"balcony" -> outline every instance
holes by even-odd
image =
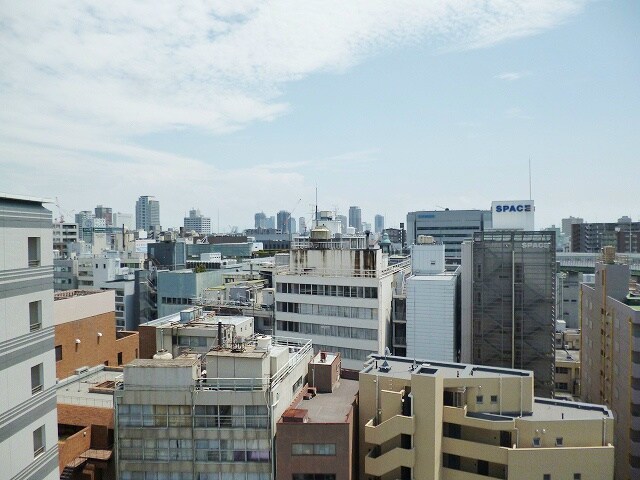
[[[508,462],[508,448],[487,444],[445,437],[442,440],[442,451],[451,455],[468,456],[469,452],[473,452],[474,458],[492,463],[506,465]]]
[[[381,455],[379,453],[379,448],[374,448],[365,458],[365,475],[375,476],[380,477],[388,473],[401,467],[413,468],[415,463],[415,450],[411,449],[395,448]]]
[[[365,441],[370,444],[381,445],[390,439],[395,438],[403,434],[406,435],[413,435],[415,432],[415,418],[401,415],[396,415],[378,425],[374,425],[374,419],[371,419],[365,426]]]

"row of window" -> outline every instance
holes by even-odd
[[[370,350],[364,350],[352,348],[348,348],[333,346],[326,345],[314,344],[314,349],[321,351],[325,351],[339,353],[343,359],[348,359],[361,361],[365,361],[371,353],[375,353]]]
[[[370,320],[378,320],[378,308],[351,307],[347,306],[323,305],[288,302],[277,302],[277,312],[292,313],[307,315],[313,315],[335,317],[354,318]]]
[[[336,456],[336,445],[332,443],[292,443],[292,455],[296,456],[299,455],[307,455],[330,456]]]
[[[277,293],[285,293],[311,295],[356,298],[369,298],[373,299],[378,298],[378,292],[376,287],[349,286],[333,285],[288,283],[277,283],[276,287]]]
[[[269,440],[241,440],[195,440],[195,460],[203,462],[269,462],[270,458]],[[131,445],[142,443],[142,440],[122,439],[121,444],[120,457],[124,460],[165,461],[192,461],[194,458],[193,441],[185,439],[150,439],[144,440],[144,447]]]
[[[303,334],[307,334],[347,338],[370,340],[378,341],[378,333],[377,329],[368,329],[352,327],[327,325],[287,321],[277,321],[277,331],[295,332]]]
[[[179,305],[188,305],[195,304],[195,299],[178,297],[162,297],[162,303],[164,304]]]
[[[120,474],[120,480],[194,480],[193,472],[140,472],[122,471]],[[271,480],[271,473],[266,473],[218,472],[213,473],[199,473],[196,478],[199,480]],[[331,480],[336,480],[335,477]]]
[[[204,406],[195,406],[195,412],[194,424],[196,428],[268,428],[268,414],[266,406],[218,405]],[[182,405],[132,405],[120,405],[118,419],[120,427],[146,427],[163,428],[181,426],[187,427],[192,426],[191,407]]]

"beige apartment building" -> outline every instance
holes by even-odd
[[[483,479],[594,480],[612,480],[614,471],[613,416],[610,410],[603,406],[574,402],[535,398],[533,373],[529,371],[451,363],[416,361],[407,358],[372,355],[359,375],[359,454],[361,479],[479,480]]]

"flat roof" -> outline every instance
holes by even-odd
[[[198,362],[197,355],[189,355],[187,354],[177,358],[164,360],[162,359],[136,359],[126,365],[126,367],[158,368],[172,368],[189,367],[194,365]]]
[[[180,311],[154,320],[143,323],[141,326],[153,326],[157,327],[172,324],[180,324],[184,326],[195,325],[205,328],[217,327],[218,322],[222,322],[223,325],[234,325],[236,326],[253,318],[248,316],[233,316],[215,315],[213,312],[203,311],[203,316],[183,323],[180,322]],[[181,311],[193,311],[194,307],[184,309]]]
[[[531,415],[521,417],[522,420],[538,421],[571,420],[583,420],[607,418],[612,418],[613,416],[610,410],[605,406],[565,400],[553,399],[534,398],[533,411]]]
[[[206,356],[219,357],[249,358],[263,358],[267,356],[269,352],[265,350],[256,350],[255,345],[245,345],[245,349],[242,351],[234,351],[228,348],[224,348],[220,350],[212,350],[207,352]],[[273,348],[278,348],[274,346]]]
[[[457,272],[446,271],[445,272],[430,274],[413,274],[407,278],[407,281],[450,281],[457,277]]]
[[[359,385],[359,381],[341,378],[332,393],[319,393],[309,400],[301,400],[295,408],[307,410],[309,423],[344,423],[348,414],[351,410],[355,395],[358,393]]]
[[[54,301],[72,298],[90,295],[99,294],[103,294],[106,292],[103,290],[86,290],[77,289],[73,290],[58,291],[54,292]]]
[[[580,350],[570,350],[566,351],[563,349],[555,349],[555,357],[556,361],[573,362],[580,363]]]
[[[44,203],[55,203],[54,199],[42,197],[36,197],[24,195],[16,194],[12,194],[4,192],[0,192],[0,198],[4,199],[43,204]]]
[[[495,367],[491,367],[452,362],[446,362],[418,359],[414,360],[410,358],[372,354],[360,373],[366,373],[397,378],[410,379],[413,374],[432,375],[440,373],[449,378],[470,378],[474,377],[489,378],[499,375],[522,377],[529,377],[533,375],[532,371]]]
[[[91,370],[83,375],[74,375],[65,379],[60,379],[57,389],[57,403],[70,404],[108,408],[113,408],[113,390],[105,387],[104,393],[100,393],[90,392],[89,390],[106,382],[115,382],[116,378],[122,376],[122,371],[105,369],[101,364],[98,368],[89,369]]]

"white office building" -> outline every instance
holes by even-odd
[[[209,235],[211,232],[211,219],[202,215],[199,209],[190,209],[188,217],[184,217],[184,228],[186,232],[194,231],[200,234]]]
[[[0,253],[0,294],[0,477],[15,480],[54,480],[59,478],[58,459],[58,439],[56,401],[53,311],[53,261],[51,212],[42,207],[46,200],[22,196],[1,194],[0,199]]]
[[[341,353],[343,368],[359,370],[370,353],[383,353],[390,342],[390,324],[392,291],[400,276],[409,271],[409,261],[389,266],[388,256],[379,249],[366,249],[366,237],[361,235],[338,238],[332,236],[326,227],[313,228],[310,237],[294,238],[288,265],[279,268],[275,276],[276,332],[280,335],[298,335],[312,339],[315,349]]]
[[[160,211],[159,202],[154,196],[140,196],[136,204],[136,230],[144,230],[148,232],[152,230],[156,230],[160,228]]]
[[[453,270],[447,271],[445,265],[445,244],[433,242],[433,237],[418,236],[418,244],[411,246],[411,255],[412,275],[406,279],[406,309],[407,323],[406,328],[407,358],[427,358],[444,361],[457,361],[458,346],[456,339],[457,314],[456,305],[460,267],[452,266]]]
[[[125,366],[123,379],[117,383],[115,393],[116,477],[122,480],[146,479],[251,480],[275,480],[275,439],[277,421],[306,384],[307,366],[312,356],[311,342],[307,340],[261,336],[246,338],[242,343],[226,344],[203,355],[188,353],[173,359],[169,353],[159,354],[153,359],[138,359]]]

